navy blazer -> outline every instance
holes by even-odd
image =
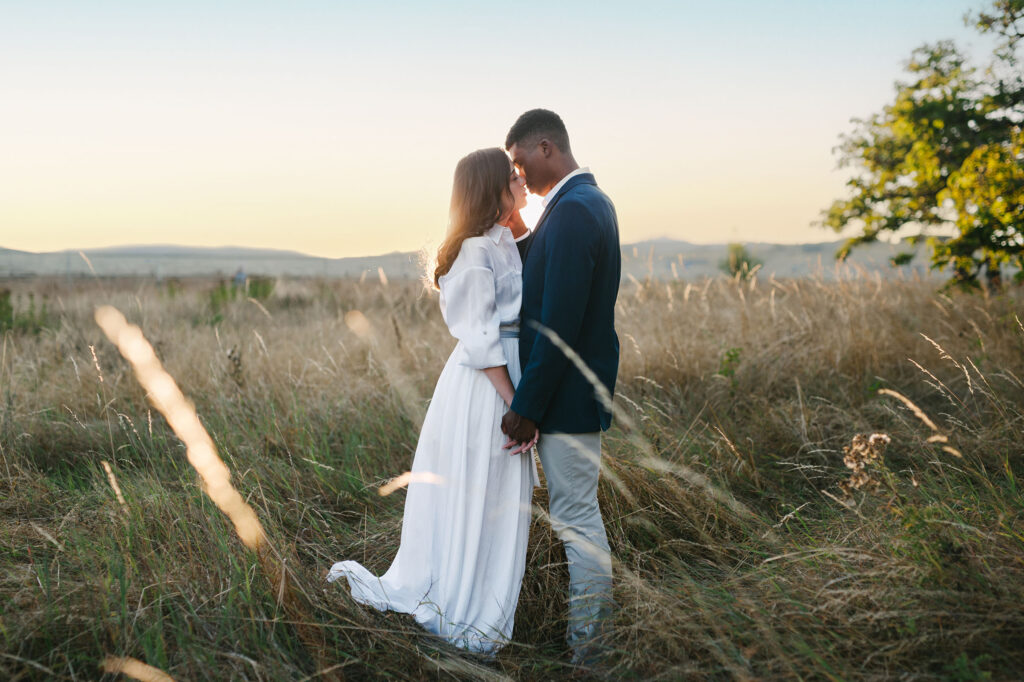
[[[538,329],[543,326],[565,341],[594,373],[612,396],[618,368],[619,346],[614,327],[614,310],[621,274],[621,258],[617,218],[612,202],[597,186],[593,174],[585,173],[570,178],[549,203],[527,245],[523,266],[523,287],[519,349],[523,373],[510,409],[538,423],[542,433],[587,433],[608,429],[612,416],[596,397],[594,387],[559,348]]]

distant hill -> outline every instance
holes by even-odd
[[[292,251],[238,247],[194,247],[175,245],[127,245],[89,250],[34,253],[0,248],[0,277],[43,276],[82,276],[94,273],[100,276],[147,276],[156,278],[202,276],[231,277],[240,267],[249,275],[340,277],[377,275],[379,268],[390,278],[418,278],[423,274],[419,252],[397,252],[375,256],[333,259],[312,256]],[[623,245],[623,278],[694,279],[718,274],[726,253],[726,244],[695,244],[684,241],[662,238]],[[836,276],[835,254],[842,241],[790,245],[766,243],[747,243],[746,247],[752,255],[763,262],[762,273],[781,277],[794,277],[818,274],[829,279]],[[890,267],[889,260],[897,253],[908,249],[905,245],[878,243],[863,246],[854,252],[850,260],[851,267],[878,272],[883,276],[927,272],[926,258],[920,254],[909,264],[898,269]]]
[[[727,244],[695,244],[667,239],[658,239],[623,245],[623,277],[666,279],[678,278],[689,279],[718,274],[727,254]],[[764,275],[774,275],[778,277],[796,277],[818,274],[827,279],[835,278],[837,270],[836,253],[844,242],[838,241],[798,244],[746,243],[745,247],[754,257],[762,262],[761,271]],[[927,273],[927,257],[922,249],[909,264],[896,269],[890,265],[890,259],[900,252],[914,249],[904,244],[879,243],[860,246],[841,268],[878,271],[883,277]]]
[[[305,254],[293,251],[232,246],[218,247],[194,247],[175,245],[126,245],[87,250],[86,253],[90,258],[98,256],[109,257],[172,258],[223,258],[227,259],[248,258],[264,259],[269,258],[310,258]],[[72,250],[59,253],[71,253],[77,255],[77,251]]]

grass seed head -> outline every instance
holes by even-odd
[[[884,452],[891,441],[891,437],[883,433],[875,433],[870,435],[858,434],[854,436],[850,445],[843,448],[843,460],[846,467],[851,470],[850,478],[838,484],[843,493],[848,500],[855,491],[864,490],[877,493],[881,486],[881,481],[878,475],[884,466]]]

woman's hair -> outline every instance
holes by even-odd
[[[434,288],[439,288],[439,278],[448,273],[459,253],[463,241],[468,238],[483,235],[501,217],[503,196],[514,200],[510,188],[511,165],[508,157],[504,151],[496,147],[474,151],[460,160],[456,166],[451,199],[449,224],[445,238],[438,250],[433,279]]]

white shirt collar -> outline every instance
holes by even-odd
[[[506,232],[511,236],[511,231],[506,227],[500,224],[496,223],[484,233],[497,245]]]
[[[580,167],[568,174],[549,191],[541,200],[542,206],[546,207],[551,200],[555,197],[558,192],[566,183],[570,179],[578,175],[590,172],[588,167]]]

